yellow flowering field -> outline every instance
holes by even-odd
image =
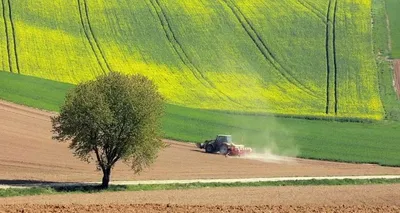
[[[16,1],[2,0],[1,8],[3,16],[0,22],[0,38],[1,70],[76,84],[112,70],[130,74],[141,73],[154,80],[169,103],[193,108],[260,113],[273,113],[286,115],[329,116],[381,119],[384,113],[379,94],[377,71],[374,60],[371,38],[371,4],[370,0],[261,0],[195,0],[187,1],[165,0],[69,0],[20,0]]]

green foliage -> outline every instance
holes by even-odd
[[[104,172],[103,184],[108,184],[111,169],[116,162],[120,159],[130,163],[134,172],[139,172],[145,167],[149,166],[155,160],[158,150],[164,146],[161,140],[161,118],[163,114],[163,99],[157,91],[157,87],[152,82],[142,75],[136,75],[128,76],[115,72],[111,72],[106,75],[97,77],[95,80],[80,84],[67,94],[65,102],[61,107],[60,114],[52,118],[54,138],[60,141],[72,141],[69,147],[74,150],[74,154],[84,161],[89,161],[94,153],[99,167]]]
[[[400,9],[400,1],[396,0],[386,0],[386,7],[389,18],[390,26],[391,43],[392,47],[391,56],[393,58],[400,58],[400,17],[399,13]]]
[[[216,134],[232,134],[235,141],[242,142],[242,137],[244,143],[261,149],[265,147],[273,148],[275,145],[280,149],[276,152],[282,152],[286,154],[296,154],[300,157],[338,161],[365,163],[377,163],[385,165],[400,166],[398,155],[400,148],[398,141],[400,134],[400,123],[387,121],[381,122],[353,123],[285,118],[270,116],[246,115],[195,109],[166,104],[164,116],[162,122],[164,137],[183,141],[202,142],[208,138],[214,138]],[[18,84],[5,84],[0,87],[2,91],[10,91],[7,95],[9,101],[24,104],[21,100],[29,99],[32,94],[36,94],[38,98],[34,101],[29,102],[30,106],[50,110],[62,105],[66,91],[56,90],[59,95],[50,100],[47,96],[52,94],[61,83],[42,79],[0,72],[0,78],[6,82],[11,81],[21,82]],[[0,98],[4,98],[4,93],[0,93]],[[71,89],[72,85],[65,87]],[[37,94],[38,90],[43,92]]]

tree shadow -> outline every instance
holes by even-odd
[[[105,191],[123,191],[127,189],[127,185],[109,185],[109,188],[105,189],[102,187],[100,183],[90,183],[68,182],[61,182],[47,181],[33,180],[29,180],[11,179],[13,180],[5,179],[0,179],[0,185],[6,186],[12,188],[17,188],[21,187],[30,188],[48,188],[52,189],[57,192],[78,192],[91,193]]]
[[[0,179],[0,185],[16,186],[25,185],[36,185],[51,184],[60,183],[58,182],[48,181],[32,180],[28,180],[12,179],[13,180],[7,179]]]
[[[106,189],[101,186],[101,184],[83,184],[79,185],[60,186],[56,186],[50,187],[53,189],[58,192],[76,192],[93,193],[105,191],[126,191],[128,187],[126,186],[128,185],[108,185],[110,186]]]

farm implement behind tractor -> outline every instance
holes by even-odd
[[[226,156],[240,156],[248,154],[252,152],[252,149],[243,145],[234,144],[232,141],[232,136],[230,135],[217,135],[216,139],[212,140],[206,140],[205,142],[201,143],[196,143],[196,146],[201,149],[205,149],[206,154],[207,153],[219,153]]]

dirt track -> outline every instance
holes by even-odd
[[[7,209],[12,210],[23,209],[27,212],[39,211],[44,212],[61,212],[65,211],[78,212],[166,212],[249,212],[253,211],[260,212],[302,212],[344,212],[400,212],[400,204],[400,184],[394,185],[341,186],[310,186],[235,188],[220,188],[164,191],[117,192],[90,194],[53,195],[47,196],[21,197],[0,199],[0,212]]]
[[[75,158],[65,143],[61,143],[51,140],[51,132],[50,113],[40,111],[0,101],[0,149],[2,153],[0,157],[0,183],[15,183],[34,180],[39,181],[55,181],[59,182],[76,181],[101,181],[101,174],[95,170],[94,164],[87,164]],[[157,161],[148,169],[140,175],[134,175],[126,164],[118,164],[113,172],[112,180],[152,180],[218,178],[280,177],[285,176],[323,176],[346,175],[371,175],[400,174],[400,168],[393,168],[370,165],[350,164],[297,159],[291,162],[277,163],[269,163],[253,160],[228,158],[218,155],[206,154],[189,144],[167,141],[171,146],[161,152]]]
[[[397,93],[399,100],[400,98],[400,59],[396,59],[398,60],[394,60],[394,70],[395,74],[394,78],[395,82],[394,83]]]

